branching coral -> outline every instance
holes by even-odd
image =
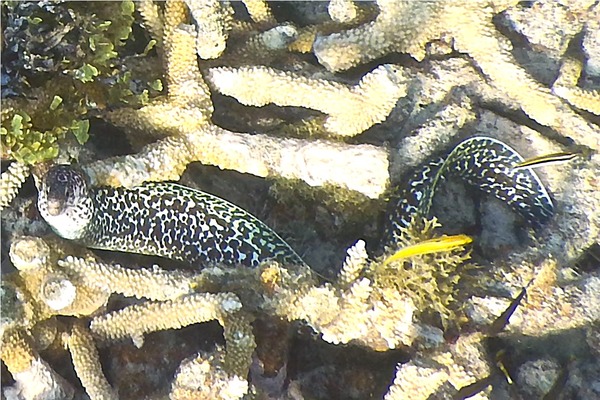
[[[77,287],[72,283],[71,279],[56,267],[56,259],[67,249],[55,243],[49,244],[38,238],[23,238],[14,242],[11,247],[10,256],[13,263],[19,270],[19,274],[4,278],[16,288],[17,301],[12,307],[19,306],[23,311],[16,316],[10,325],[14,326],[3,334],[2,359],[7,365],[17,382],[25,382],[20,387],[22,398],[29,399],[54,398],[70,398],[73,389],[40,358],[35,349],[47,347],[50,341],[47,337],[53,337],[53,325],[47,323],[56,315],[88,315],[96,311],[106,303],[109,294],[86,286],[75,280]],[[3,295],[3,304],[6,299]]]
[[[3,393],[8,396],[12,394],[16,398],[42,400],[51,398],[64,399],[69,399],[73,397],[74,391],[73,387],[55,372],[39,355],[33,348],[30,340],[24,332],[17,330],[4,332],[2,336],[2,359],[8,368],[17,383]]]
[[[95,286],[105,291],[118,293],[129,296],[154,300],[164,300],[173,299],[190,293],[197,284],[197,278],[179,271],[167,272],[155,266],[151,269],[131,269],[116,265],[95,262],[69,256],[63,260],[59,260],[58,265],[73,274],[80,277],[86,284]]]
[[[29,167],[23,163],[13,162],[4,173],[0,176],[0,210],[5,207],[7,207],[17,194],[20,187],[29,175]]]
[[[586,90],[576,86],[582,70],[582,63],[572,58],[565,58],[561,67],[560,74],[553,84],[552,89],[553,93],[567,101],[575,107],[588,111],[600,116],[600,91],[596,90]]]
[[[298,106],[316,109],[329,115],[324,125],[327,132],[343,136],[352,136],[362,132],[374,124],[385,120],[400,97],[406,95],[406,88],[401,70],[391,64],[379,67],[363,77],[359,83],[352,88],[326,80],[305,78],[297,74],[260,67],[245,67],[234,69],[224,67],[210,69],[207,78],[219,92],[234,97],[245,105],[261,106],[272,103],[282,106]],[[356,109],[363,110],[360,114],[355,113]]]
[[[439,333],[434,333],[437,329],[430,327],[426,328],[413,323],[416,314],[431,309],[439,313],[447,320],[451,313],[448,308],[452,301],[459,275],[455,270],[467,257],[448,251],[427,255],[418,255],[387,264],[383,261],[368,262],[364,241],[360,241],[349,249],[347,258],[335,282],[293,293],[284,287],[276,291],[276,297],[281,297],[277,314],[290,319],[304,319],[318,332],[322,333],[324,340],[333,343],[347,343],[352,341],[380,351],[411,345],[418,337],[424,343],[442,339]],[[416,232],[406,229],[398,240],[397,247],[412,245],[430,236],[432,229],[437,226],[435,221],[428,221],[422,231]]]
[[[311,185],[352,189],[374,199],[384,197],[390,181],[474,132],[507,142],[526,157],[566,150],[559,145],[571,141],[597,151],[600,147],[595,117],[573,112],[569,106],[596,112],[593,27],[598,25],[588,7],[593,1],[554,5],[511,1],[379,1],[376,16],[360,2],[331,0],[326,15],[324,7],[296,13],[286,3],[271,11],[267,1],[244,1],[249,16],[232,14],[228,4],[168,1],[164,6],[147,1],[136,4],[148,32],[156,39],[157,61],[149,43],[142,58],[135,56],[145,72],[163,63],[166,95],[148,100],[161,86],[149,86],[159,75],[137,79],[129,65],[132,46],[122,47],[132,22],[131,2],[112,3],[76,27],[64,22],[69,3],[52,5],[61,24],[50,25],[51,14],[31,14],[29,28],[48,27],[57,45],[49,47],[52,57],[41,57],[34,39],[22,54],[30,54],[34,73],[68,72],[52,83],[33,82],[35,97],[3,100],[2,123],[3,159],[12,158],[31,163],[80,149],[69,130],[83,143],[87,138],[87,119],[95,115],[125,130],[136,154],[100,160],[83,165],[95,185],[134,186],[146,181],[176,180],[195,161],[258,176],[301,180]],[[487,252],[482,236],[474,235],[475,243],[490,261],[474,283],[461,276],[466,298],[468,321],[453,316],[458,276],[454,267],[465,255],[441,253],[388,263],[368,258],[363,241],[349,249],[347,260],[332,283],[317,283],[310,269],[271,263],[252,270],[216,266],[194,274],[157,268],[131,269],[101,261],[59,241],[16,238],[10,256],[18,271],[3,278],[3,358],[25,398],[34,398],[32,380],[44,387],[43,395],[73,391],[57,376],[38,354],[64,331],[78,375],[90,396],[113,395],[96,361],[93,339],[103,339],[129,364],[136,355],[130,344],[112,344],[111,328],[138,341],[150,331],[217,318],[222,326],[226,349],[196,355],[184,362],[171,386],[171,398],[238,398],[256,389],[260,380],[246,374],[255,346],[251,322],[253,318],[303,319],[330,343],[355,343],[377,351],[411,346],[410,361],[398,366],[396,384],[387,396],[446,397],[475,382],[474,392],[491,382],[500,394],[507,388],[484,349],[487,334],[467,332],[498,316],[507,303],[498,293],[513,294],[540,273],[501,339],[515,347],[524,334],[541,341],[540,334],[555,335],[574,330],[596,350],[599,286],[596,272],[580,272],[580,278],[565,285],[572,261],[598,237],[598,156],[592,153],[590,159],[539,170],[556,206],[556,218],[526,243],[525,227],[515,226],[514,245]],[[340,136],[364,135],[335,141],[288,138],[285,128],[273,138],[260,129],[289,114],[303,126],[325,131]],[[570,26],[550,30],[559,47],[549,50],[530,38],[528,30],[553,26],[533,19],[547,8],[557,8]],[[317,366],[320,357],[305,349],[308,372],[280,367],[288,397],[306,396],[300,382],[311,374],[325,380]],[[262,91],[261,103],[317,109],[326,116],[307,120],[305,109],[244,108],[214,93],[230,94],[244,103],[253,83]],[[467,323],[456,343],[443,343],[442,330],[426,324],[428,312],[442,314],[453,323]],[[24,164],[14,164],[2,178],[1,202],[6,206],[26,176]],[[572,60],[564,55],[566,44],[584,28],[584,72],[568,72]],[[506,230],[484,211],[503,207],[484,198],[470,229]],[[340,238],[316,227],[315,242],[302,243],[300,250],[323,251],[322,240],[340,240],[335,249],[342,250],[353,238]],[[497,114],[522,122],[523,116],[513,110],[522,110],[533,120],[554,130],[552,141]],[[546,79],[528,63],[529,57],[549,57],[562,64],[560,77],[550,86],[557,71],[548,66]],[[106,141],[91,119],[91,134],[96,134],[81,162],[98,159],[96,144]],[[75,54],[85,58],[64,66],[57,57],[76,36]],[[9,66],[9,89],[19,88],[21,68],[3,62],[3,73]],[[434,209],[441,214],[454,207],[452,188]],[[344,390],[340,366],[329,366],[336,390]],[[353,351],[344,346],[329,346],[334,356],[322,351],[326,361]],[[549,254],[555,257],[553,272],[538,267]],[[178,343],[185,340],[186,330],[163,334]],[[112,359],[106,374],[129,372]],[[104,307],[112,292],[141,300],[121,299]],[[411,54],[419,64],[388,54],[397,52]],[[235,133],[216,125],[231,117],[229,129],[255,133]],[[290,207],[289,212],[310,230],[313,226]],[[64,326],[57,325],[55,315],[73,315]],[[199,351],[195,350],[159,360],[181,359]],[[323,390],[322,397],[352,397]],[[323,14],[306,23],[301,14]],[[412,237],[397,245],[403,246],[426,238]],[[368,371],[374,375],[390,373],[385,367]],[[292,349],[289,362],[304,360]],[[29,364],[15,368],[20,354]],[[575,375],[568,385],[589,380]],[[117,255],[120,264],[127,265],[128,255]],[[358,68],[336,76],[331,72],[351,68]],[[511,386],[531,384],[523,378]],[[26,209],[19,197],[15,209]],[[233,88],[223,78],[236,78]],[[293,22],[277,21],[283,14]],[[385,64],[372,60],[385,56]],[[490,396],[489,388],[478,395]]]
[[[387,157],[386,153],[370,147],[273,138],[262,135],[251,136],[229,132],[209,122],[213,110],[208,91],[203,81],[193,52],[194,35],[190,27],[178,27],[186,22],[184,13],[165,9],[165,37],[169,37],[165,51],[168,79],[167,83],[168,97],[137,110],[121,109],[110,112],[106,119],[134,134],[145,133],[160,137],[172,135],[142,149],[138,154],[100,161],[84,167],[95,184],[134,186],[144,181],[177,179],[192,160],[262,176],[281,176],[293,179],[302,179],[312,185],[332,184],[361,192],[370,197],[378,196],[387,183],[386,167]],[[345,110],[349,111],[368,99],[371,94],[366,88],[373,88],[373,94],[387,93],[385,102],[374,98],[373,114],[364,119],[369,123],[360,122],[362,129],[384,118],[404,89],[402,84],[389,85],[393,76],[387,68],[371,74],[357,90],[353,98],[356,103],[350,103]],[[315,79],[313,87],[324,87],[331,85]],[[341,130],[342,118],[347,112],[336,119],[337,131]],[[327,162],[329,174],[324,176],[321,162]],[[333,85],[344,93],[350,93],[347,87]],[[332,163],[339,164],[339,170],[330,167]],[[365,162],[357,164],[357,157],[364,158]],[[370,170],[364,171],[364,165],[370,165]],[[356,171],[352,174],[347,174],[350,168]],[[356,134],[357,126],[350,130]],[[277,82],[277,75],[270,77]],[[250,160],[246,154],[254,154]]]
[[[227,37],[233,12],[232,6],[228,3],[215,0],[205,1],[187,0],[186,3],[189,7],[189,11],[197,27],[196,51],[201,58],[205,59],[218,58],[225,49]]]
[[[10,254],[12,262],[19,268],[19,276],[12,276],[2,288],[3,306],[7,303],[11,304],[11,318],[3,320],[3,350],[2,357],[17,381],[22,373],[26,374],[25,380],[30,378],[32,365],[37,365],[36,373],[46,373],[51,381],[41,385],[46,394],[51,390],[63,390],[59,378],[37,355],[31,342],[40,343],[41,337],[31,333],[39,330],[44,322],[56,315],[90,316],[99,312],[111,293],[116,292],[132,296],[164,300],[133,305],[120,310],[94,317],[90,324],[91,333],[82,322],[75,322],[66,340],[78,376],[91,398],[115,398],[115,394],[103,375],[92,334],[98,339],[105,341],[131,337],[138,346],[142,346],[144,334],[158,330],[177,329],[190,324],[217,319],[224,327],[227,349],[223,356],[223,374],[233,374],[239,382],[245,382],[255,344],[249,317],[241,308],[240,300],[233,293],[192,293],[193,288],[203,281],[177,271],[167,272],[158,268],[135,270],[99,263],[91,259],[69,257],[59,260],[70,249],[55,241],[47,242],[39,238],[23,238],[13,243]],[[33,394],[24,398],[36,398]]]
[[[248,382],[235,375],[230,375],[225,372],[223,359],[223,353],[222,349],[217,349],[215,354],[209,354],[201,353],[196,356],[182,362],[177,372],[171,388],[170,397],[171,400],[190,400],[202,398],[210,398],[228,400],[238,399],[248,392]]]
[[[542,124],[553,128],[565,134],[577,137],[582,144],[598,149],[598,141],[576,133],[580,130],[592,131],[585,121],[562,105],[559,99],[551,95],[548,89],[533,80],[525,70],[518,66],[510,52],[510,46],[500,34],[496,32],[491,20],[493,15],[517,3],[517,1],[500,1],[496,2],[452,0],[430,2],[388,1],[378,1],[380,13],[374,21],[350,30],[319,37],[314,42],[314,52],[322,64],[332,71],[344,70],[392,52],[407,52],[420,61],[426,56],[425,46],[428,42],[448,36],[452,38],[454,48],[469,55],[494,86],[516,101],[531,118]],[[466,21],[461,24],[454,21]]]
[[[86,285],[75,276],[66,274],[56,267],[56,260],[70,248],[54,242],[50,247],[43,239],[30,237],[14,241],[11,247],[10,256],[13,263],[19,270],[19,278],[27,289],[30,302],[36,305],[35,319],[28,323],[31,325],[55,315],[88,315],[94,312],[104,305],[108,299],[110,292]]]
[[[77,375],[81,381],[91,399],[118,399],[116,394],[104,377],[100,363],[99,356],[91,334],[87,328],[80,324],[75,324],[67,340],[67,345],[70,351],[73,362]]]

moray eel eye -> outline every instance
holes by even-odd
[[[68,165],[58,165],[51,168],[46,175],[44,183],[44,187],[46,191],[47,207],[48,214],[54,216],[60,215],[70,206],[75,205],[81,197],[87,195],[87,184],[83,174],[79,171]]]

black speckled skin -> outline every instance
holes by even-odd
[[[274,232],[258,219],[235,205],[213,195],[172,183],[148,183],[134,189],[114,188],[100,188],[90,189],[96,212],[85,234],[79,241],[89,247],[161,256],[187,262],[198,267],[220,263],[232,265],[239,264],[254,267],[267,260],[275,260],[285,263],[303,264],[301,258]]]
[[[459,177],[471,186],[490,194],[503,201],[535,227],[539,227],[553,216],[553,205],[551,199],[539,178],[531,169],[514,169],[515,165],[523,161],[522,157],[514,150],[502,142],[491,137],[472,137],[461,142],[444,157],[435,158],[417,167],[408,180],[408,184],[399,186],[388,209],[388,221],[383,239],[388,243],[393,240],[394,235],[400,235],[400,228],[407,227],[413,216],[427,217],[431,206],[438,182],[454,176]]]

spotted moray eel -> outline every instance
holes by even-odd
[[[201,267],[217,264],[240,264],[254,268],[264,261],[275,260],[285,264],[303,264],[302,259],[284,240],[257,218],[235,205],[208,193],[171,183],[147,183],[133,189],[102,187],[90,187],[85,173],[75,166],[57,165],[50,169],[38,184],[38,207],[42,216],[59,236],[76,241],[88,247],[161,256],[186,262]],[[414,216],[427,217],[439,181],[456,175],[469,184],[504,201],[536,227],[549,219],[553,213],[552,201],[540,180],[531,169],[513,169],[514,165],[524,160],[517,152],[502,142],[488,137],[473,137],[460,143],[446,156],[431,160],[415,170],[408,183],[399,187],[389,212],[386,235],[392,238],[408,225]]]
[[[462,141],[445,156],[434,158],[416,167],[408,179],[408,184],[397,186],[388,208],[383,242],[388,243],[414,220],[428,216],[434,195],[440,182],[451,177],[460,178],[470,186],[490,194],[506,203],[534,227],[539,228],[553,216],[554,210],[552,201],[542,182],[532,169],[514,167],[525,160],[516,151],[504,143],[491,137],[475,136]]]
[[[254,268],[264,261],[273,260],[288,264],[303,264],[302,259],[283,239],[258,219],[241,208],[216,196],[173,183],[148,183],[132,189],[105,187],[94,188],[89,186],[85,173],[76,167],[65,165],[56,165],[49,170],[39,185],[38,206],[40,213],[59,236],[76,241],[88,247],[160,256],[182,261],[200,267],[218,264],[240,264]]]

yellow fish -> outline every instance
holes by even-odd
[[[533,168],[547,164],[567,162],[579,156],[581,153],[571,152],[558,152],[560,153],[555,153],[538,156],[524,160],[514,165],[512,168],[516,170],[526,168]]]
[[[386,259],[381,265],[384,266],[392,262],[417,255],[421,255],[451,250],[458,247],[471,243],[473,239],[465,234],[460,234],[458,235],[444,236],[428,240],[402,248]]]

